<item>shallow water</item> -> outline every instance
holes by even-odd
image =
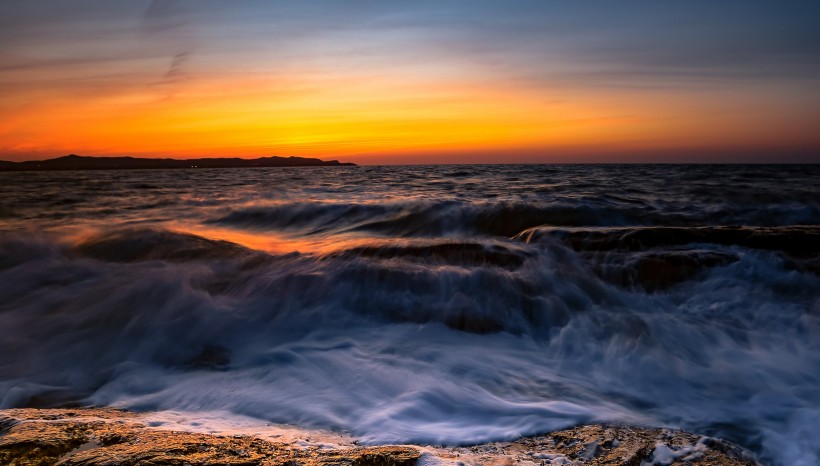
[[[820,239],[820,166],[544,166],[448,166],[0,173],[0,403],[1,407],[100,404],[147,410],[233,413],[266,421],[345,432],[365,442],[411,442],[460,444],[507,439],[582,423],[607,421],[678,427],[735,441],[774,464],[809,465],[820,463]]]

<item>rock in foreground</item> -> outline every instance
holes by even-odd
[[[669,465],[736,466],[757,464],[738,448],[720,440],[669,430],[594,425],[584,426],[511,442],[497,442],[469,447],[451,448],[408,446],[385,446],[379,447],[308,445],[301,442],[277,442],[246,435],[226,436],[163,430],[149,427],[144,415],[111,409],[16,409],[0,411],[0,465],[271,465],[294,466],[329,465],[340,466],[393,466],[440,465],[527,466],[563,464],[640,466],[645,465]]]

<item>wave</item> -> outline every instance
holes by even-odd
[[[273,421],[348,431],[368,442],[427,442],[460,444],[520,436],[586,422],[624,422],[681,426],[737,441],[787,465],[812,455],[820,381],[820,301],[816,297],[820,276],[787,268],[778,251],[699,243],[684,252],[709,265],[671,286],[656,288],[619,282],[600,269],[595,254],[620,254],[629,260],[646,261],[677,241],[633,242],[578,242],[554,239],[555,232],[531,232],[530,241],[492,239],[467,241],[419,239],[344,248],[325,254],[276,256],[220,241],[155,229],[105,231],[74,243],[48,236],[0,234],[0,324],[7,335],[0,343],[0,362],[2,407],[96,403],[142,409],[223,410]],[[806,447],[783,457],[782,448],[795,442]]]
[[[223,216],[209,220],[210,223],[254,229],[280,229],[286,231],[294,231],[307,234],[314,234],[324,232],[341,224],[347,226],[364,221],[375,216],[385,215],[390,211],[390,207],[378,205],[336,204],[306,203],[296,203],[259,207],[254,206],[232,211]]]
[[[736,441],[775,465],[814,465],[820,456],[816,432],[820,430],[820,250],[820,205],[816,200],[817,170],[813,167],[661,167],[573,166],[467,167],[364,167],[332,173],[256,170],[237,172],[190,171],[143,174],[34,174],[27,178],[1,175],[0,192],[8,201],[0,219],[0,407],[96,404],[144,410],[225,411],[275,422],[346,431],[365,443],[404,442],[461,444],[506,439],[587,422],[616,422],[676,427]]]
[[[374,258],[386,260],[399,259],[428,264],[440,264],[477,267],[482,266],[496,266],[509,269],[515,269],[521,266],[528,257],[532,257],[534,253],[511,244],[490,243],[484,244],[473,242],[435,241],[433,242],[406,242],[402,244],[395,244],[353,247],[328,254],[327,257],[352,259],[361,258]]]
[[[130,262],[152,260],[160,260],[180,262],[195,260],[202,260],[232,258],[258,255],[253,251],[231,242],[207,239],[196,235],[144,228],[110,231],[87,238],[74,248],[77,253],[100,260],[118,262]]]
[[[435,237],[459,235],[481,235],[511,237],[522,234],[532,228],[543,226],[583,227],[654,226],[690,227],[732,224],[755,226],[785,226],[803,223],[811,224],[820,214],[820,210],[815,206],[804,206],[797,209],[777,209],[753,213],[723,211],[700,212],[695,208],[677,212],[639,204],[618,202],[616,195],[607,201],[590,200],[523,203],[519,202],[501,202],[421,201],[390,203],[279,203],[271,205],[256,205],[235,209],[206,221],[213,224],[244,229],[282,231],[305,235],[356,232],[382,235],[388,237]],[[692,238],[698,230],[667,230],[667,236],[686,233]],[[740,237],[741,231],[734,234],[728,241]],[[722,230],[727,237],[732,233],[727,230]]]

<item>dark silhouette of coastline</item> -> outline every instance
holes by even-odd
[[[17,162],[0,161],[0,171],[36,171],[59,170],[126,170],[149,169],[217,168],[272,167],[338,166],[354,166],[354,163],[343,163],[336,160],[326,161],[314,158],[292,157],[279,157],[275,156],[252,159],[232,158],[164,159],[125,157],[94,157],[71,155],[46,160]]]

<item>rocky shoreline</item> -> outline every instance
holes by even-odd
[[[400,446],[359,446],[354,440],[348,444],[311,443],[285,438],[281,440],[249,435],[220,435],[153,428],[148,415],[106,408],[80,408],[76,409],[18,409],[0,410],[0,465],[86,465],[249,465],[316,466],[463,466],[619,465],[624,466],[663,465],[746,466],[759,464],[740,448],[721,440],[668,429],[640,428],[625,426],[587,425],[509,442],[496,442],[468,447]]]

